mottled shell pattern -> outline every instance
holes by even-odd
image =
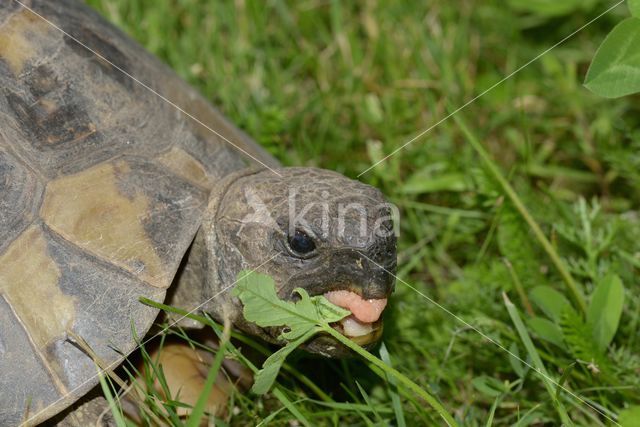
[[[140,295],[161,302],[198,228],[211,191],[222,178],[257,161],[275,165],[275,161],[227,121],[201,97],[169,69],[86,6],[69,0],[16,1],[4,0],[0,4],[0,426],[16,425],[27,419],[37,423],[64,409],[98,382],[93,360],[72,339],[80,335],[105,364],[114,366],[137,345],[131,329],[144,336],[158,312],[138,302]],[[188,117],[184,111],[208,125],[209,129]]]

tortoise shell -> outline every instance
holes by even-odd
[[[97,383],[95,362],[73,341],[74,334],[83,338],[104,363],[114,368],[137,345],[133,335],[145,336],[158,312],[138,302],[141,296],[161,302],[197,230],[211,191],[224,176],[257,162],[275,167],[276,161],[232,125],[173,72],[89,8],[68,0],[24,2],[4,1],[0,8],[0,426],[12,426],[27,420],[33,424],[48,418],[71,404]]]

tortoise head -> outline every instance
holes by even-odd
[[[232,283],[240,270],[247,268],[269,275],[274,279],[279,297],[286,300],[295,300],[298,296],[294,289],[303,288],[311,295],[324,295],[335,304],[351,310],[352,314],[334,327],[361,345],[372,346],[379,339],[382,329],[381,314],[394,287],[394,276],[396,265],[396,240],[393,217],[397,212],[377,189],[330,171],[312,168],[278,168],[279,176],[270,171],[263,171],[238,178],[227,189],[219,201],[213,224],[216,236],[218,287]],[[241,314],[241,304],[237,299],[226,296],[226,309],[236,326],[276,343],[283,328],[260,328],[244,319]],[[317,337],[306,345],[307,350],[329,356],[347,355],[347,350],[329,335]]]

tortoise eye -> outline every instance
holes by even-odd
[[[316,247],[314,242],[312,238],[308,236],[304,231],[296,230],[294,235],[289,237],[289,245],[291,249],[295,252],[299,254],[306,254],[310,253],[314,251]]]

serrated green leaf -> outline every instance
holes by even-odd
[[[527,319],[527,323],[530,328],[538,337],[555,345],[561,348],[564,348],[563,337],[561,329],[554,323],[547,319],[539,317],[535,317]]]
[[[232,294],[240,299],[243,304],[243,313],[245,318],[261,327],[285,326],[289,329],[279,336],[288,342],[285,346],[267,358],[261,370],[256,374],[252,391],[257,394],[264,394],[271,388],[286,357],[295,349],[322,329],[318,326],[338,321],[350,314],[348,310],[335,306],[322,296],[310,297],[304,289],[298,287],[295,291],[300,295],[300,301],[294,302],[281,300],[277,295],[274,280],[270,276],[244,270],[238,274],[237,282]]]
[[[239,273],[237,282],[232,294],[240,299],[244,304],[243,314],[246,319],[262,327],[281,326],[287,325],[289,330],[281,335],[283,339],[294,340],[302,336],[315,327],[318,323],[328,323],[338,321],[351,313],[347,310],[334,306],[322,296],[311,297],[301,288],[295,289],[301,296],[300,301],[294,302],[281,300],[276,293],[274,280],[269,276],[253,272],[243,271]]]
[[[539,246],[532,235],[528,226],[517,211],[513,208],[510,202],[505,202],[500,218],[499,225],[497,231],[497,240],[500,253],[509,261],[517,277],[521,282],[524,289],[529,289],[534,286],[544,284],[546,279],[540,272],[540,253]]]
[[[254,378],[254,383],[251,389],[252,392],[260,395],[268,392],[272,386],[287,356],[299,346],[302,344],[313,335],[319,331],[315,329],[313,329],[280,349],[267,358],[262,367],[257,373]]]
[[[592,328],[583,320],[581,315],[574,310],[566,310],[563,315],[559,324],[562,330],[564,341],[570,353],[574,359],[591,363],[596,367],[598,371],[610,372],[610,364],[608,358],[598,351],[593,335]]]
[[[608,98],[615,98],[631,94],[640,91],[640,17],[631,17],[618,24],[607,36],[598,49],[590,66],[586,76],[584,85],[590,90],[600,96]]]
[[[620,278],[614,274],[609,274],[599,282],[592,296],[590,304],[587,313],[587,322],[591,329],[593,334],[593,338],[599,350],[604,352],[613,339],[618,328],[619,322],[622,312],[624,301],[624,287]]]
[[[572,308],[567,298],[560,292],[548,286],[539,286],[534,288],[530,292],[530,298],[536,306],[542,310],[548,317],[556,322],[560,320],[562,313],[568,308]]]
[[[632,15],[636,17],[640,17],[640,0],[627,0],[627,4],[630,11]]]

